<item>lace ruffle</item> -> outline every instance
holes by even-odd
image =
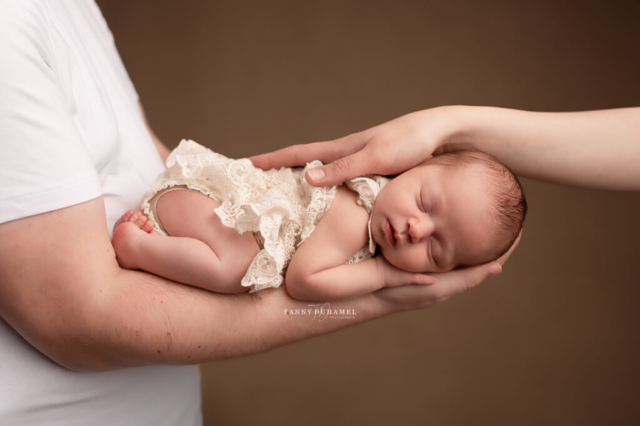
[[[359,194],[357,203],[365,208],[370,215],[368,223],[369,241],[369,247],[368,247],[370,256],[366,257],[354,262],[347,261],[347,263],[356,263],[370,257],[375,253],[376,245],[371,232],[371,221],[374,202],[382,188],[389,182],[389,179],[379,175],[366,175],[364,176],[358,177],[345,182],[348,188],[358,193]],[[358,255],[360,251],[354,255],[354,256]]]

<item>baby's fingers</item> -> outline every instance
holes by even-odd
[[[436,283],[436,278],[433,276],[420,273],[411,273],[411,278],[409,284],[420,285],[431,285]]]

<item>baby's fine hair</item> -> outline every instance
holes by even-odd
[[[493,245],[496,249],[493,258],[486,261],[494,260],[506,253],[515,241],[523,227],[528,207],[523,188],[517,177],[508,167],[489,155],[479,151],[469,150],[463,150],[441,154],[433,157],[426,162],[430,164],[440,164],[446,166],[469,166],[474,165],[482,167],[486,170],[491,181],[491,191],[490,195],[493,199],[495,207],[493,214],[498,231],[494,235]]]

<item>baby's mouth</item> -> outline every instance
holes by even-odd
[[[385,235],[389,243],[395,248],[397,243],[397,240],[395,236],[395,231],[391,224],[388,218],[385,224]]]

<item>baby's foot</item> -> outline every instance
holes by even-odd
[[[153,234],[160,234],[154,229],[155,225],[154,221],[150,219],[140,211],[129,210],[123,214],[123,216],[114,224],[114,232],[122,223],[126,222],[130,222],[134,223],[142,230],[148,233]]]
[[[154,228],[154,222],[138,211],[128,210],[117,222],[113,233],[112,244],[116,253],[117,260],[121,267],[128,269],[137,269],[137,264],[135,256],[138,251],[137,248],[140,243],[140,237],[144,237],[145,234],[160,235]]]

